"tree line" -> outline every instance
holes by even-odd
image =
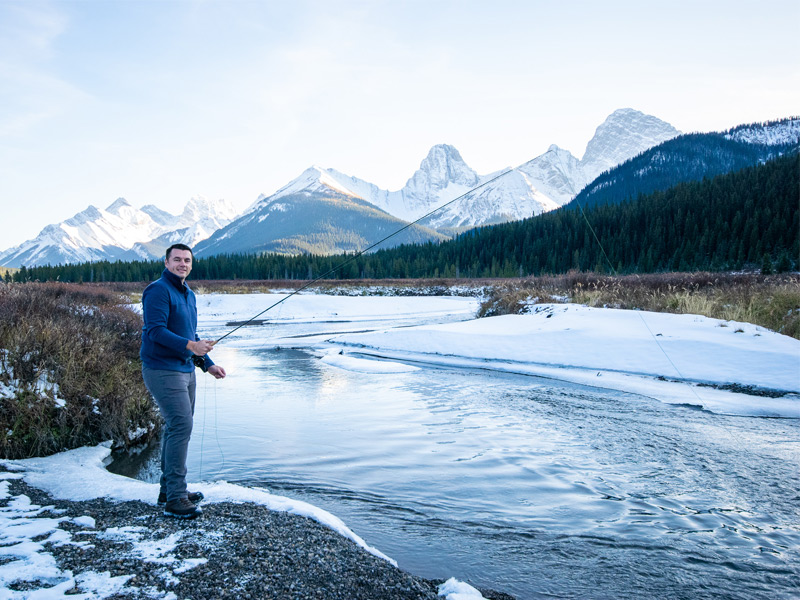
[[[800,157],[792,155],[698,182],[687,183],[615,204],[566,207],[524,220],[472,229],[442,243],[409,244],[362,255],[275,254],[226,254],[196,258],[191,278],[195,280],[242,279],[276,280],[281,279],[309,280],[325,274],[329,279],[439,278],[512,277],[564,273],[571,270],[626,273],[709,270],[714,271],[735,270],[754,266],[765,271],[788,271],[800,267]],[[22,268],[5,281],[52,280],[75,282],[150,281],[160,276],[163,261],[102,262]]]

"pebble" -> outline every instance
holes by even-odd
[[[189,600],[220,598],[279,598],[283,600],[436,600],[439,581],[414,576],[371,554],[350,540],[308,518],[270,510],[263,506],[250,503],[203,504],[203,517],[189,521],[166,518],[156,506],[142,502],[113,502],[102,499],[81,502],[57,500],[19,480],[12,480],[10,490],[14,495],[25,494],[36,504],[55,507],[41,516],[60,511],[70,517],[89,517],[81,522],[88,525],[93,518],[93,528],[88,529],[72,524],[68,527],[75,542],[90,542],[87,546],[46,544],[47,551],[53,554],[61,571],[72,571],[75,576],[88,571],[132,576],[118,595],[108,597],[112,600],[147,598],[169,594]],[[181,539],[169,554],[176,559],[173,563],[150,560],[135,552],[131,540],[102,536],[107,528],[133,526],[143,527],[140,541],[161,540],[178,532]],[[171,570],[187,559],[208,559],[197,566],[176,574]],[[487,600],[515,600],[507,594],[480,589]]]

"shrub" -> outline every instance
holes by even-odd
[[[111,439],[118,448],[146,442],[158,432],[160,420],[141,378],[139,357],[141,317],[126,306],[118,294],[99,288],[63,283],[27,283],[23,284],[0,284],[0,457],[13,458],[39,456]]]

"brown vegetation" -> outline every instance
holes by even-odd
[[[0,457],[19,458],[42,455],[112,439],[116,447],[144,442],[157,432],[159,420],[141,378],[139,357],[141,317],[127,307],[121,295],[95,287],[56,283],[0,284],[0,438]]]
[[[657,312],[698,314],[713,318],[752,323],[800,340],[800,274],[787,274],[767,276],[753,273],[669,273],[621,276],[609,276],[590,273],[571,272],[564,275],[531,278],[508,282],[497,286],[481,305],[479,316],[526,313],[532,304],[554,302],[572,302],[597,307],[646,310]]]

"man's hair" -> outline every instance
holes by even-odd
[[[165,255],[166,260],[169,260],[172,249],[179,250],[189,251],[192,255],[193,258],[193,252],[191,248],[184,244],[178,243],[170,246],[166,251],[166,257]]]

